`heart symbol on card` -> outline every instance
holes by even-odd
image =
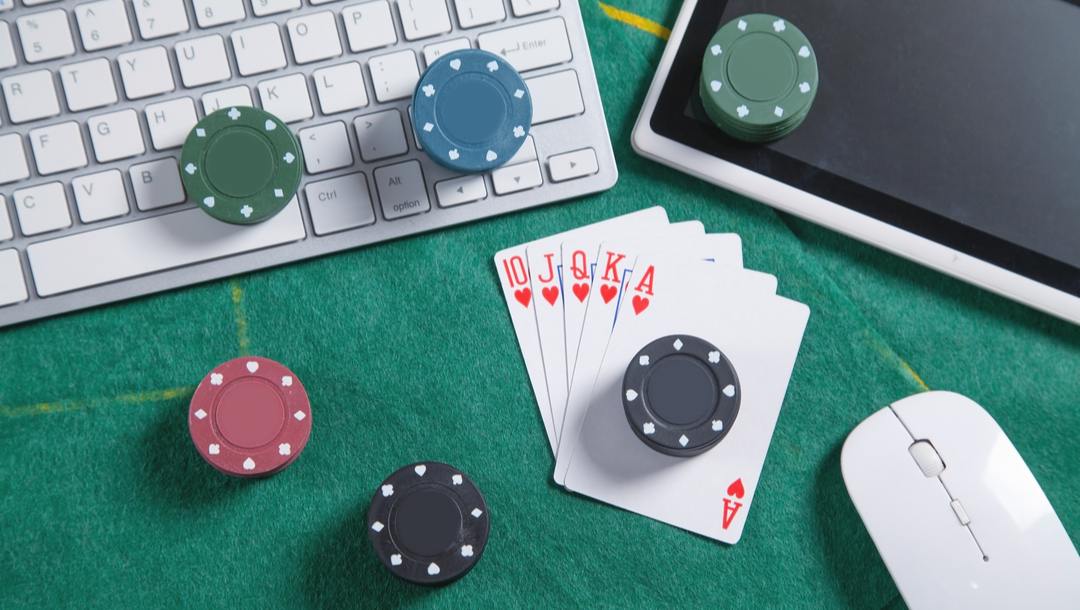
[[[432,576],[438,575],[441,571],[440,567],[435,563],[430,563],[427,569],[427,573]]]
[[[559,290],[557,286],[550,286],[542,289],[542,295],[547,302],[552,305],[555,305],[559,294]]]
[[[642,313],[650,305],[650,301],[648,298],[642,297],[639,295],[635,295],[632,300],[632,304],[635,314],[638,315]]]
[[[586,283],[577,283],[572,286],[573,293],[577,298],[580,302],[584,302],[587,296],[589,291],[589,285]]]
[[[267,131],[271,131],[275,130],[277,126],[272,120],[268,119],[267,119],[264,124],[264,129]]]
[[[490,162],[495,161],[498,157],[497,153],[491,150],[488,150],[485,156],[486,161]]]
[[[460,70],[461,66],[461,60],[456,58],[451,60],[450,59],[449,66],[454,70]]]
[[[600,294],[604,302],[604,303],[608,303],[616,296],[618,291],[617,287],[608,285],[602,285],[600,288]]]
[[[427,467],[426,469],[426,465],[421,464],[414,467],[414,470],[417,475],[422,477],[426,473]]]
[[[745,491],[742,483],[741,478],[739,478],[728,486],[727,491],[727,495],[735,497],[740,499],[744,497]]]
[[[517,301],[525,307],[527,308],[531,299],[531,291],[528,287],[514,291],[514,296]]]
[[[253,374],[257,371],[259,367],[259,363],[256,361],[249,361],[246,363],[246,367],[249,372]]]

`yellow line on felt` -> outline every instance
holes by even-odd
[[[124,394],[116,396],[84,400],[63,400],[16,406],[0,406],[0,415],[11,418],[35,415],[83,410],[99,405],[114,403],[122,403],[132,405],[169,400],[183,396],[194,391],[194,386],[182,386],[166,389]]]
[[[656,22],[628,11],[611,6],[602,2],[598,2],[599,6],[608,17],[612,19],[626,24],[665,40],[669,38],[671,33],[670,29]]]
[[[250,342],[248,335],[248,324],[245,312],[243,306],[243,290],[237,280],[230,280],[231,293],[231,297],[234,313],[239,351],[241,356],[248,355]]]
[[[925,391],[931,390],[918,373],[904,359],[900,358],[900,363],[902,367],[917,384]]]

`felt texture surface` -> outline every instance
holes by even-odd
[[[885,404],[928,387],[965,393],[987,408],[1014,441],[1075,540],[1080,528],[1080,444],[1080,331],[1076,328],[640,158],[630,148],[630,132],[664,41],[589,0],[583,1],[585,18],[621,176],[616,188],[597,196],[0,331],[0,606],[158,607],[579,607],[902,607],[895,588],[847,496],[838,466],[841,443],[855,424]],[[811,305],[811,319],[743,539],[733,548],[564,492],[549,480],[553,464],[490,258],[501,248],[658,203],[676,220],[701,219],[709,231],[741,233],[747,267],[778,274],[781,293]],[[380,480],[399,466],[421,459],[454,463],[477,483],[490,505],[492,538],[477,568],[453,586],[430,590],[405,584],[381,568],[367,542],[363,513]],[[186,409],[195,385],[214,365],[241,354],[258,354],[284,362],[303,380],[313,402],[313,433],[305,453],[285,472],[260,482],[228,479],[200,460],[187,435]],[[679,5],[669,0],[626,1],[617,7],[670,27]]]

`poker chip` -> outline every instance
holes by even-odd
[[[410,582],[427,585],[444,584],[461,577],[478,562],[485,548],[489,533],[488,508],[480,492],[469,478],[453,467],[440,462],[422,462],[403,467],[389,476],[376,490],[367,513],[368,535],[376,554],[391,573]]]
[[[197,387],[190,404],[188,421],[191,438],[201,456],[222,473],[242,477],[266,476],[281,471],[295,460],[306,446],[311,430],[311,409],[307,394],[299,379],[285,366],[272,360],[259,357],[244,357],[231,360],[214,368]]]
[[[448,53],[433,63],[422,76],[413,97],[412,116],[414,126],[422,147],[435,161],[453,170],[466,173],[480,172],[496,168],[510,160],[522,145],[531,127],[532,105],[529,89],[517,71],[499,55],[476,49],[467,49]]]
[[[723,25],[713,36],[705,50],[699,89],[699,94],[706,114],[722,131],[739,140],[752,143],[770,142],[789,134],[805,120],[817,93],[819,73],[815,54],[809,40],[796,26],[781,18],[766,14],[750,14],[735,19]]]
[[[232,107],[222,109],[208,115],[196,124],[186,139],[181,153],[180,174],[189,198],[214,218],[233,224],[253,224],[266,220],[281,211],[296,194],[302,173],[302,152],[297,140],[285,123],[270,113],[251,107]]]
[[[676,457],[690,457],[704,452],[716,445],[728,434],[738,414],[741,394],[736,372],[727,358],[717,347],[702,339],[687,335],[671,335],[654,340],[637,352],[627,367],[622,386],[622,400],[626,417],[635,434],[649,447],[659,452]]]

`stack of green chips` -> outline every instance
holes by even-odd
[[[783,19],[767,14],[751,14],[732,20],[721,27],[712,38],[705,52],[699,88],[702,102],[707,115],[721,130],[738,140],[751,143],[764,143],[784,137],[800,125],[808,114],[818,88],[818,69],[815,54],[809,41],[799,29]]]

